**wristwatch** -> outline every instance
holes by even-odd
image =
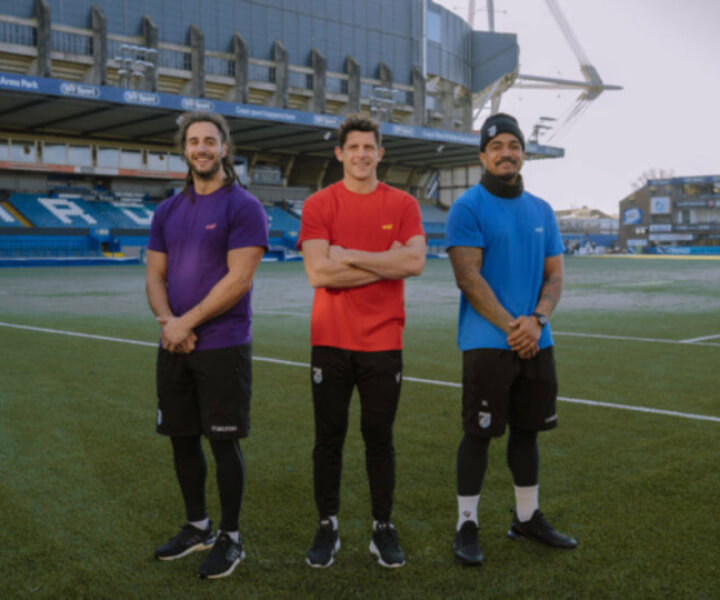
[[[549,321],[549,319],[547,316],[537,312],[532,313],[532,314],[536,319],[540,327],[544,327]]]

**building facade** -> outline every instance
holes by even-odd
[[[720,253],[720,175],[713,175],[649,180],[646,185],[632,193],[619,203],[620,219],[619,238],[622,249],[630,251],[645,251],[685,254]]]

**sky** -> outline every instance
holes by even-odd
[[[605,83],[620,85],[624,90],[603,92],[570,128],[540,138],[540,142],[565,148],[565,158],[526,162],[523,171],[526,189],[548,201],[557,210],[586,206],[617,215],[619,201],[633,191],[633,183],[649,170],[672,172],[673,176],[720,175],[720,0],[557,0],[588,58]],[[495,31],[517,33],[520,52],[520,73],[583,80],[579,64],[544,0],[495,0]],[[580,91],[546,91],[511,89],[503,95],[500,110],[517,116],[527,139],[540,116],[561,118],[572,106]],[[475,30],[488,30],[486,0],[476,0]],[[467,0],[434,0],[467,20]]]

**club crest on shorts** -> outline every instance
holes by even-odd
[[[313,375],[312,375],[314,383],[318,384],[322,383],[323,379],[323,377],[322,368],[316,367],[312,367]]]
[[[158,426],[162,424],[162,411],[159,409],[158,408],[157,415],[157,424]]]
[[[402,372],[400,371],[398,372],[397,372],[395,377],[397,385],[398,384],[400,384],[402,377]]]
[[[481,428],[486,429],[491,425],[491,421],[492,417],[491,413],[487,412],[479,411],[478,414],[479,419],[478,423]]]

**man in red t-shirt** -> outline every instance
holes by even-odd
[[[343,164],[343,180],[315,193],[304,203],[298,247],[302,249],[307,276],[315,292],[311,321],[311,371],[316,437],[313,451],[315,500],[321,520],[306,561],[312,567],[329,567],[340,544],[338,530],[339,497],[343,446],[348,424],[348,409],[353,388],[357,385],[361,403],[361,427],[366,449],[366,462],[372,501],[373,528],[370,550],[384,567],[400,567],[406,562],[391,519],[395,473],[393,425],[399,399],[402,376],[402,332],[405,320],[403,278],[421,275],[425,263],[426,242],[417,201],[406,193],[377,181],[377,166],[384,154],[378,123],[359,114],[347,116],[339,128],[335,157]]]

